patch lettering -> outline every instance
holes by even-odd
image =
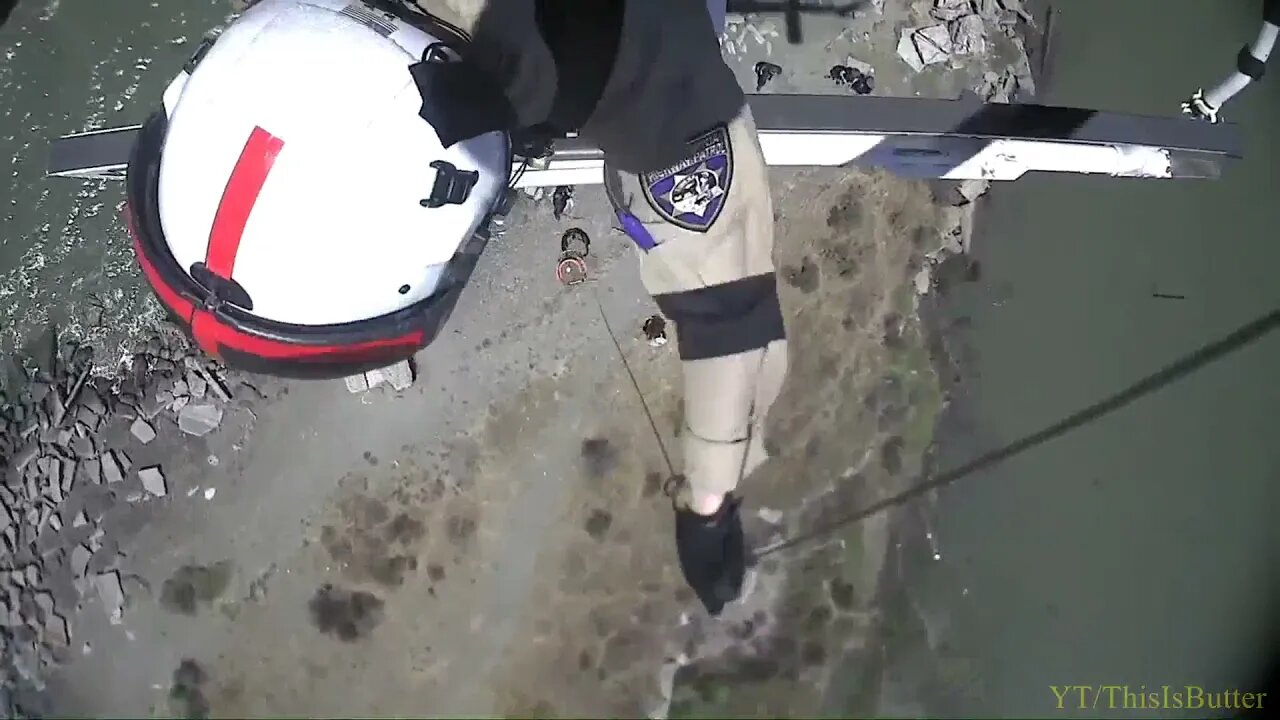
[[[686,159],[661,171],[641,174],[640,179],[646,200],[664,220],[684,229],[696,232],[707,232],[714,224],[722,212],[732,183],[733,173],[733,152],[727,127],[722,125],[689,143],[692,152]]]

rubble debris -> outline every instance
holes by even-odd
[[[574,196],[574,190],[573,186],[562,185],[555,188],[552,197],[552,206],[554,218],[558,221],[572,208]]]
[[[140,470],[138,474],[144,489],[150,494],[157,497],[164,497],[167,493],[166,481],[161,469],[157,466],[150,466]]]
[[[101,602],[112,624],[117,625],[123,621],[123,609],[125,598],[119,573],[116,569],[94,576],[94,584]]]
[[[754,71],[756,78],[756,84],[755,88],[758,93],[761,90],[782,72],[783,68],[777,64],[765,61],[758,61],[754,67]]]
[[[389,384],[398,392],[408,389],[412,385],[414,378],[413,366],[407,359],[393,365],[345,378],[346,385],[349,392],[356,394],[366,391],[385,383]]]
[[[953,53],[958,56],[981,56],[987,51],[986,25],[978,15],[967,15],[949,23],[949,31]]]
[[[837,65],[832,67],[828,73],[828,77],[835,81],[839,85],[848,87],[861,96],[869,94],[874,90],[874,78],[869,74],[857,68],[846,65]]]
[[[223,417],[222,409],[212,404],[206,403],[191,405],[183,403],[178,416],[178,426],[184,433],[198,437],[206,435],[218,427]]]
[[[660,315],[655,314],[647,319],[642,326],[642,330],[650,346],[655,347],[660,347],[666,344],[668,339],[666,333],[666,320]]]
[[[985,73],[979,85],[975,88],[975,92],[987,103],[1010,103],[1016,98],[1021,84],[1017,75],[1014,71],[1007,69],[1003,73],[989,72]]]
[[[124,478],[123,473],[124,471],[115,452],[113,451],[108,451],[101,456],[102,478],[109,484],[115,484],[121,482]]]
[[[942,23],[923,27],[909,27],[902,31],[897,50],[899,57],[915,71],[920,73],[926,66],[950,60],[952,50],[952,41],[947,25]]]
[[[950,22],[973,14],[974,8],[972,0],[934,0],[934,7],[929,11],[932,17],[942,22]]]
[[[140,442],[145,445],[153,441],[156,437],[156,432],[153,426],[143,417],[139,417],[134,420],[130,427],[131,434]]]
[[[962,204],[966,204],[971,203],[986,194],[990,188],[991,181],[982,179],[970,179],[962,182],[958,189],[958,193],[963,200]]]

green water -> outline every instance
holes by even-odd
[[[140,122],[159,105],[161,93],[171,76],[165,69],[179,67],[205,32],[220,23],[231,6],[224,0],[23,0],[0,32],[0,353],[6,353],[39,335],[48,324],[56,325],[64,332],[87,335],[108,355],[117,353],[128,338],[140,332],[158,317],[158,309],[140,283],[119,211],[123,197],[121,184],[44,178],[49,139],[65,133]]]
[[[978,662],[978,713],[1043,717],[1060,715],[1050,685],[1108,684],[1150,688],[1188,683],[1225,690],[1246,682],[1265,646],[1264,623],[1275,602],[1280,456],[1276,427],[1280,414],[1280,335],[1265,339],[1164,391],[945,491],[937,533],[943,558],[934,573],[950,578],[958,645]],[[1280,168],[1280,83],[1255,86],[1227,107],[1227,117],[1245,126],[1248,157],[1218,182],[1141,182],[1081,177],[1027,177],[992,194],[986,230],[976,244],[982,279],[957,289],[949,312],[971,323],[962,333],[973,367],[940,452],[944,468],[1054,422],[1126,386],[1280,305],[1280,204],[1274,200]],[[1261,3],[1190,0],[1062,1],[1051,103],[1170,115],[1196,87],[1213,83],[1232,68],[1237,49],[1257,33]],[[1107,708],[1106,700],[1082,715],[1150,716],[1159,712]],[[1206,710],[1173,710],[1167,714],[1205,716]],[[1181,300],[1152,298],[1152,292],[1186,296]]]

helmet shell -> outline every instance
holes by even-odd
[[[262,0],[231,24],[192,70],[179,77],[165,97],[169,122],[161,157],[158,188],[160,222],[171,254],[185,271],[217,254],[232,253],[231,278],[249,294],[253,316],[296,325],[326,325],[357,322],[400,310],[434,294],[454,253],[485,221],[506,188],[510,170],[509,139],[502,133],[489,133],[444,149],[433,127],[419,115],[422,99],[408,69],[437,38],[424,29],[347,0]],[[432,208],[422,206],[436,182],[436,160],[479,175],[465,202]],[[275,138],[274,161],[240,157],[251,154],[253,134]],[[221,205],[241,207],[223,208],[232,228],[213,228]],[[258,166],[258,178],[233,178]]]

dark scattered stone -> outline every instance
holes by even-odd
[[[194,660],[184,659],[173,673],[173,680],[169,695],[172,710],[180,717],[192,719],[202,719],[210,716],[210,705],[202,690],[202,685],[208,680],[205,672]]]
[[[875,85],[873,76],[851,67],[843,65],[834,65],[828,73],[828,77],[834,81],[837,85],[850,88],[857,94],[866,95],[873,92]]]
[[[407,545],[423,537],[426,532],[425,525],[420,521],[411,517],[407,513],[401,512],[386,526],[386,536],[389,542],[397,542],[403,545]]]
[[[438,583],[445,579],[446,575],[445,568],[439,564],[431,564],[427,566],[427,572],[429,579],[433,582]]]
[[[578,657],[578,668],[582,671],[586,671],[592,668],[594,663],[591,654],[588,650],[582,650]]]
[[[619,452],[608,439],[597,437],[583,440],[580,451],[586,473],[592,478],[601,479],[606,477],[615,470],[619,462]]]
[[[584,525],[586,532],[594,539],[598,541],[602,541],[611,526],[613,519],[611,513],[602,509],[595,509],[590,514]]]
[[[810,258],[806,256],[799,267],[793,266],[783,266],[783,280],[789,285],[798,289],[802,292],[808,294],[818,289],[820,282],[819,269]]]
[[[886,441],[881,450],[881,463],[885,470],[892,475],[895,475],[902,471],[903,463],[902,455],[904,444],[902,438],[896,436]]]
[[[313,624],[320,632],[333,636],[345,642],[352,642],[367,637],[383,618],[384,602],[376,596],[364,591],[350,591],[326,584],[319,588],[308,605]]]
[[[573,186],[559,186],[554,189],[552,200],[553,217],[557,220],[561,220],[574,196],[574,190]]]
[[[832,603],[838,608],[842,610],[851,610],[854,605],[854,589],[851,583],[846,582],[839,578],[833,578],[829,584],[829,592]]]
[[[758,93],[762,89],[782,72],[782,67],[776,64],[763,61],[755,63],[754,69],[756,80],[756,90]]]
[[[829,208],[826,223],[828,228],[842,235],[847,233],[859,225],[863,216],[863,209],[861,199],[855,190],[848,190]]]

